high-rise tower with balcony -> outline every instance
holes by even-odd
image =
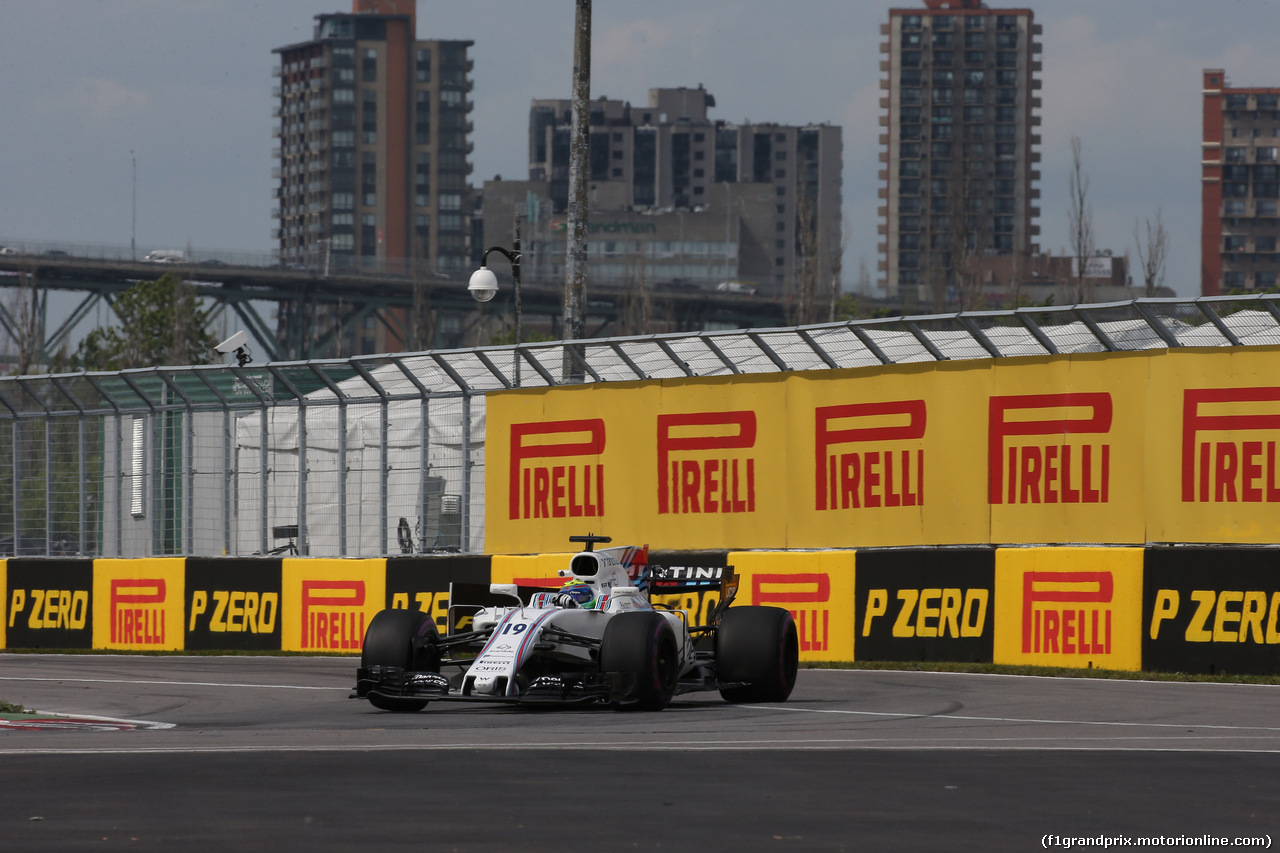
[[[925,0],[924,9],[890,9],[889,23],[882,26],[886,98],[882,97],[881,205],[880,284],[907,307],[926,306],[935,310],[978,307],[984,289],[1002,284],[993,280],[992,256],[1013,256],[998,266],[1019,275],[1019,262],[1037,252],[1038,153],[1040,28],[1029,9],[990,9],[977,0]]]
[[[1208,296],[1249,290],[1270,291],[1276,289],[1280,257],[1277,253],[1278,203],[1280,180],[1277,153],[1280,142],[1280,87],[1260,88],[1229,88],[1224,69],[1205,69],[1203,75],[1202,234],[1201,261],[1201,294]]]
[[[466,209],[470,122],[470,41],[417,41],[414,0],[354,0],[352,13],[317,14],[313,40],[274,49],[279,58],[276,113],[275,185],[278,251],[282,264],[329,270],[364,269],[391,271],[414,269],[461,274],[468,257]]]

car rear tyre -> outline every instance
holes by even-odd
[[[762,606],[739,606],[729,608],[723,616],[715,641],[718,681],[728,686],[721,687],[720,692],[725,701],[738,703],[781,702],[787,699],[794,688],[798,667],[798,638],[794,620],[790,612],[781,608]]]
[[[615,707],[624,710],[658,711],[667,706],[674,694],[679,676],[679,652],[674,631],[667,619],[652,610],[615,614],[607,624],[602,638],[599,661],[602,672],[624,674],[628,683],[624,701],[616,702]]]
[[[438,633],[434,622],[425,612],[417,610],[387,609],[375,615],[366,632],[362,648],[361,667],[379,666],[399,668],[407,672],[439,672]],[[367,698],[375,708],[391,712],[408,713],[420,711],[428,704],[427,700],[386,696],[371,692]]]

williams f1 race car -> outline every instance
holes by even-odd
[[[794,686],[799,663],[796,625],[787,609],[764,606],[732,606],[738,583],[732,568],[671,569],[646,565],[647,549],[627,548],[594,549],[610,538],[590,535],[570,537],[585,546],[559,574],[567,580],[559,590],[533,590],[506,583],[489,586],[490,603],[471,606],[470,630],[455,630],[455,621],[464,624],[467,605],[453,601],[459,585],[451,588],[448,633],[442,637],[429,613],[394,608],[381,611],[371,620],[365,636],[354,698],[366,699],[377,709],[394,712],[416,712],[436,700],[469,700],[531,705],[607,704],[619,709],[660,711],[679,693],[718,690],[725,700],[738,703],[786,701]],[[702,626],[691,626],[689,613],[652,602],[650,596],[718,588],[721,598]]]

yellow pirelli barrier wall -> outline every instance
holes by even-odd
[[[648,550],[648,565],[687,568],[733,566],[739,577],[738,605],[768,605],[788,609],[795,619],[802,661],[953,661],[1095,669],[1280,674],[1280,548],[1251,546],[1035,546],[1013,547],[965,546],[798,551]],[[263,558],[102,560],[21,558],[0,561],[0,648],[147,651],[251,650],[358,655],[371,616],[385,607],[423,610],[446,631],[452,585],[465,584],[473,595],[495,582],[547,588],[560,586],[571,552],[541,554],[340,560]],[[704,624],[720,600],[719,590],[659,596],[655,602],[686,610],[693,625]]]
[[[919,364],[818,372],[669,380],[502,392],[488,397],[486,451],[486,547],[495,554],[560,551],[570,534],[607,531],[618,541],[654,541],[671,548],[793,549],[1077,542],[1140,546],[1150,542],[1267,543],[1280,541],[1280,476],[1276,462],[1280,415],[1280,349],[1262,347],[1099,354]]]

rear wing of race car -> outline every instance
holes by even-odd
[[[707,624],[718,625],[721,616],[735,598],[739,587],[739,580],[733,566],[666,567],[650,564],[648,589],[650,596],[691,592],[702,592],[718,588],[721,599],[707,617]]]

